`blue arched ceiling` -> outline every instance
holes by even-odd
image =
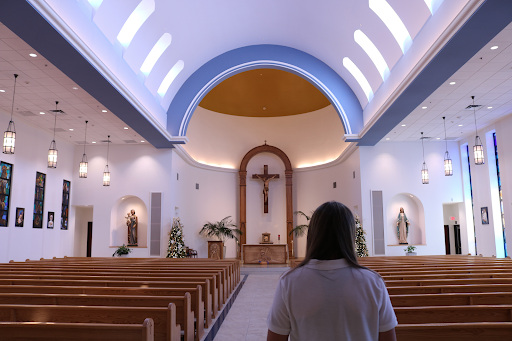
[[[361,106],[354,104],[352,91],[341,77],[339,68],[332,69],[326,63],[332,66],[332,60],[327,61],[322,57],[318,58],[297,49],[275,45],[254,45],[234,49],[223,53],[207,62],[190,74],[178,89],[168,110],[167,130],[174,136],[185,132],[192,109],[207,91],[207,87],[221,80],[227,69],[234,73],[243,71],[243,63],[254,63],[246,68],[273,67],[293,72],[310,81],[328,96],[333,104],[337,101],[341,104],[336,107],[348,132],[357,133],[362,129]],[[2,0],[0,4],[0,21],[41,54],[85,90],[156,147],[161,148],[172,147],[173,143],[156,128],[82,55],[47,22],[27,1],[13,0]],[[501,30],[509,24],[512,18],[512,8],[510,0],[487,0],[480,7],[391,106],[368,130],[363,137],[348,139],[363,145],[374,145],[405,117]],[[339,49],[326,56],[331,59],[339,54]],[[351,85],[355,92],[361,90]],[[346,81],[352,85],[354,80]],[[361,56],[361,62],[367,57]]]
[[[201,100],[215,85],[240,72],[261,68],[274,68],[291,72],[309,81],[326,96],[337,111],[343,124],[346,134],[358,133],[363,127],[362,108],[355,94],[342,78],[330,67],[318,59],[302,51],[288,47],[275,45],[254,45],[231,50],[209,61],[192,74],[181,87],[171,103],[167,113],[168,117],[167,128],[172,135],[185,136],[188,124],[195,109]]]

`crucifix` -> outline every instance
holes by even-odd
[[[264,189],[263,187],[264,201],[264,213],[268,213],[268,199],[269,185],[269,181],[272,179],[277,179],[279,178],[279,174],[269,174],[268,171],[268,165],[264,165],[264,174],[253,174],[252,178],[255,179],[259,179],[263,181]]]

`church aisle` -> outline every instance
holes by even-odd
[[[249,273],[246,282],[240,292],[222,325],[215,337],[214,341],[265,341],[267,336],[266,318],[272,303],[275,290],[279,279],[281,275],[287,268],[250,269],[242,268],[242,276]]]

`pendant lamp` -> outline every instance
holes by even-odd
[[[108,143],[107,148],[107,163],[104,170],[103,175],[103,186],[110,186],[110,174],[108,164],[109,149],[110,139],[109,141],[110,135],[108,135],[108,138],[107,143]]]
[[[484,152],[482,143],[478,135],[477,129],[476,116],[476,111],[474,103],[474,100],[475,96],[471,96],[471,97],[473,101],[473,105],[472,106],[474,111],[475,125],[475,129],[476,135],[475,139],[474,152],[474,157],[475,163],[476,165],[480,165],[484,164]]]
[[[85,151],[86,139],[87,127],[88,121],[86,120],[85,122],[86,124],[84,142],[84,151],[83,155],[82,160],[79,165],[79,178],[87,178],[87,174],[88,166],[87,157]]]
[[[446,150],[444,158],[444,164],[445,176],[452,176],[453,174],[452,160],[451,160],[447,147],[447,137],[446,130],[445,117],[443,117],[444,128],[445,134],[445,138]]]
[[[429,178],[427,164],[426,166],[424,155],[423,134],[423,132],[421,132],[422,147],[423,153],[423,164],[421,172],[422,178],[422,184],[429,184]]]
[[[15,96],[16,86],[16,82],[18,75],[19,74],[14,74],[14,85],[13,98],[11,112],[11,118],[7,129],[4,133],[3,148],[3,153],[6,154],[14,154],[15,148],[15,139],[16,135],[15,126],[13,120],[13,111]]]
[[[56,126],[56,122],[57,114],[62,111],[58,109],[58,101],[56,101],[56,109],[51,111],[53,111],[55,116],[54,127],[54,137],[50,145],[50,147],[48,153],[48,168],[57,168],[57,160],[58,152],[56,146],[55,136]]]

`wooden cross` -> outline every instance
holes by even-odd
[[[269,181],[272,179],[277,179],[279,178],[279,174],[269,174],[268,171],[268,165],[264,165],[264,174],[253,174],[252,177],[254,179],[259,179],[263,181],[264,186],[263,190],[264,198],[264,213],[268,213],[268,199],[269,185]]]

